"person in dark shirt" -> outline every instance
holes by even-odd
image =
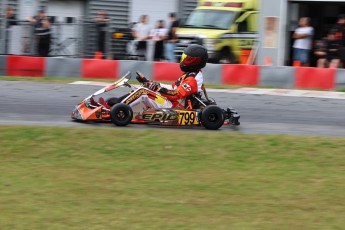
[[[318,50],[315,51],[315,54],[319,56],[319,58],[317,62],[318,66],[318,67],[322,67],[337,68],[340,66],[340,61],[339,50],[342,46],[342,42],[337,35],[337,31],[333,30],[332,29],[329,33],[323,46],[318,47]]]
[[[177,38],[176,31],[179,25],[177,18],[175,13],[170,13],[169,16],[169,21],[171,22],[167,37],[166,44],[166,55],[167,61],[172,62],[177,62],[177,60],[175,56],[174,51],[176,47]]]
[[[6,28],[5,45],[5,52],[6,54],[10,53],[8,51],[9,41],[11,30],[11,26],[17,25],[17,22],[16,17],[14,13],[14,9],[10,6],[8,6],[5,11],[6,24]]]
[[[16,16],[15,18],[14,9],[10,6],[9,5],[6,9],[5,13],[6,21],[6,28],[9,28],[14,25],[17,25]]]
[[[338,20],[336,24],[335,24],[331,30],[334,34],[335,33],[338,39],[341,40],[343,46],[345,46],[345,15],[343,14],[342,14],[338,16]]]
[[[49,19],[46,14],[45,9],[45,7],[41,7],[38,12],[38,15],[31,17],[27,19],[34,25],[34,29],[35,35],[37,39],[38,56],[45,57],[47,57],[49,54],[51,39],[51,29],[50,31],[51,25]]]
[[[340,46],[338,51],[339,55],[339,58],[343,65],[345,64],[345,14],[342,14],[338,16],[338,19],[336,24],[335,24],[331,30],[331,31],[335,31],[336,36],[339,41],[340,39],[341,44],[341,48]]]
[[[106,15],[106,11],[102,10],[101,9],[98,13],[98,15],[95,20],[97,23],[96,28],[97,26],[97,35],[98,33],[97,45],[98,51],[103,53],[104,55],[105,51],[106,36],[107,28],[107,24],[110,20]]]
[[[323,40],[319,40],[315,41],[314,50],[314,55],[316,59],[317,67],[322,68],[324,68],[326,64],[327,56],[327,44],[326,39],[321,39]]]

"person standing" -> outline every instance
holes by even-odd
[[[335,30],[331,30],[328,34],[327,38],[325,40],[326,47],[322,50],[321,46],[316,48],[320,48],[314,52],[319,58],[317,62],[317,67],[326,68],[324,67],[335,68],[339,68],[340,65],[339,48],[342,47],[342,42],[336,34],[338,32]]]
[[[97,24],[96,25],[97,35],[98,33],[97,42],[97,51],[102,53],[102,56],[105,52],[105,48],[107,29],[107,24],[110,20],[107,16],[105,10],[100,10],[98,13],[98,15],[95,20]]]
[[[176,46],[177,38],[176,31],[179,25],[177,18],[175,13],[170,13],[169,15],[170,27],[168,31],[168,34],[166,42],[166,55],[167,61],[172,62],[177,62],[177,60],[174,53]]]
[[[5,45],[5,53],[8,54],[8,51],[9,41],[11,30],[11,26],[16,25],[17,25],[16,17],[15,16],[13,7],[9,6],[8,6],[5,11],[6,24],[6,28]]]
[[[164,60],[164,41],[166,38],[167,33],[167,29],[165,28],[165,24],[163,20],[159,20],[156,25],[156,28],[151,31],[151,36],[150,36],[155,43],[154,56],[154,61],[160,61]]]
[[[149,19],[148,15],[142,15],[139,20],[139,24],[138,22],[133,29],[133,36],[137,41],[137,54],[142,60],[146,60],[147,58],[147,45],[148,47],[147,41],[150,37],[150,33],[151,29],[150,25],[148,25]]]
[[[342,14],[338,16],[338,19],[336,24],[335,24],[331,30],[331,31],[336,33],[336,37],[342,42],[343,46],[345,46],[345,15],[343,14]]]
[[[309,66],[310,52],[312,48],[312,41],[314,33],[314,29],[310,25],[310,19],[307,17],[301,17],[299,21],[299,27],[297,28],[293,34],[293,39],[295,39],[293,46],[293,60],[294,62],[298,61],[300,62],[302,66]]]
[[[342,14],[338,16],[338,19],[336,24],[335,24],[331,30],[331,31],[335,31],[337,39],[339,39],[341,42],[341,48],[340,46],[338,51],[339,55],[339,58],[343,66],[344,66],[345,62],[345,15],[343,14]]]
[[[31,17],[27,18],[34,26],[34,30],[37,41],[37,46],[38,56],[45,57],[47,57],[49,54],[51,39],[51,25],[45,11],[45,7],[41,7],[38,12],[38,15]]]
[[[6,23],[6,28],[9,28],[14,25],[17,25],[16,17],[15,16],[13,7],[9,6],[8,6],[5,11]]]

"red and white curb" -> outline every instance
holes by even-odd
[[[250,88],[238,88],[236,89],[207,89],[208,92],[227,93],[239,94],[260,95],[279,96],[302,97],[315,98],[336,99],[345,99],[345,92],[323,91],[307,90],[285,89],[272,89]],[[105,82],[83,81],[76,81],[68,84],[83,85],[98,86],[103,87],[109,85],[110,83]],[[134,85],[137,86],[139,85]]]

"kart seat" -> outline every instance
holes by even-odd
[[[191,95],[186,98],[185,107],[185,108],[194,109],[198,109],[203,105],[199,102],[202,101],[205,105],[216,104],[212,101],[207,99],[202,96],[202,93],[198,92],[196,93]],[[192,108],[189,108],[190,107]]]

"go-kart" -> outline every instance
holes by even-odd
[[[205,89],[203,89],[203,93],[198,93],[188,96],[185,100],[185,105],[183,109],[171,108],[162,108],[158,109],[150,108],[142,104],[134,105],[134,101],[144,94],[154,101],[163,101],[167,99],[158,93],[151,90],[143,84],[139,86],[134,86],[129,83],[132,74],[129,71],[127,74],[112,84],[105,87],[90,95],[79,103],[72,112],[71,118],[80,121],[110,121],[117,126],[125,126],[131,123],[139,123],[168,126],[202,126],[208,129],[214,130],[218,129],[225,124],[238,125],[240,124],[239,120],[240,116],[233,108],[222,109],[217,106],[214,100],[209,98]],[[106,100],[98,96],[105,93],[121,87],[129,88],[130,92],[119,97],[112,97]],[[138,76],[141,73],[137,72]]]

